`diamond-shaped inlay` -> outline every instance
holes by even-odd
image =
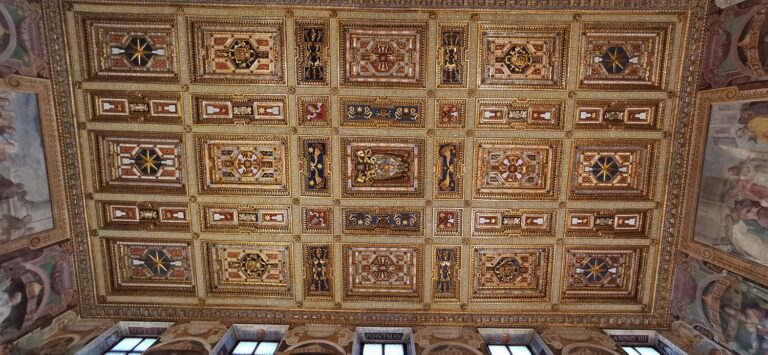
[[[580,273],[588,282],[599,282],[603,280],[608,274],[617,274],[618,268],[610,265],[603,258],[595,257],[596,258],[591,258],[585,262],[584,262],[582,267],[576,267],[576,273]]]
[[[627,169],[618,165],[614,156],[606,155],[604,156],[600,156],[596,159],[591,168],[591,173],[598,181],[603,182],[609,182],[613,180],[617,175],[620,171],[626,172]]]
[[[146,66],[154,55],[154,50],[151,45],[147,39],[140,37],[135,37],[130,40],[124,50],[124,54],[133,65],[138,66]]]
[[[626,51],[623,47],[609,47],[603,54],[600,58],[602,59],[601,63],[605,69],[609,74],[616,74],[620,73],[626,69],[630,61],[630,57]]]
[[[168,273],[171,266],[171,262],[169,258],[166,253],[159,249],[150,249],[147,253],[144,259],[144,264],[148,270],[157,276],[164,276]]]
[[[164,163],[158,152],[153,148],[142,148],[137,151],[133,157],[133,162],[139,172],[143,175],[155,175],[164,165]]]

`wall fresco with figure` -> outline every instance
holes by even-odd
[[[35,249],[64,240],[68,238],[66,197],[61,181],[63,175],[56,117],[53,108],[50,81],[13,75],[0,79],[0,254],[26,248]]]
[[[20,335],[37,327],[73,306],[76,301],[76,290],[71,255],[63,248],[59,246],[53,246],[46,249],[17,254],[18,256],[0,263],[0,344],[20,336]]]
[[[692,257],[683,255],[676,265],[676,276],[673,295],[672,314],[690,325],[700,333],[715,340],[738,353],[764,355],[768,354],[768,289],[712,264],[706,263]]]
[[[218,322],[198,321],[194,321],[187,323],[182,323],[174,325],[164,332],[157,342],[144,353],[148,355],[158,355],[177,354],[181,353],[189,355],[198,355],[210,354],[213,348],[218,341],[222,339],[227,330],[227,327]]]
[[[0,215],[0,243],[52,229],[54,224],[43,141],[43,136],[38,108],[37,96],[30,93],[7,91],[0,91]]]
[[[713,102],[710,107],[709,121],[694,237],[695,241],[730,253],[737,257],[746,259],[764,265],[768,265],[768,98]]]
[[[56,317],[49,326],[34,330],[13,342],[0,347],[0,353],[4,353],[27,355],[72,355],[94,339],[111,328],[115,322],[105,319],[83,319],[75,312],[70,310]]]
[[[23,0],[2,0],[0,4],[0,76],[15,74],[37,77],[47,77],[47,61],[42,31],[40,25],[43,19],[42,10],[38,2]]]
[[[768,44],[765,40],[768,30],[768,0],[751,0],[730,6],[714,14],[711,18],[711,28],[704,54],[704,63],[700,83],[700,89],[709,89],[737,85],[743,88],[754,88],[763,86],[768,79]]]

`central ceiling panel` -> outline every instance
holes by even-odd
[[[599,323],[619,314],[632,322],[659,323],[666,313],[658,294],[668,300],[669,274],[659,271],[670,131],[687,37],[687,13],[585,12],[396,11],[312,8],[188,6],[183,8],[100,4],[74,5],[66,20],[80,134],[89,228],[90,272],[80,274],[97,301],[85,314],[113,316],[140,303],[171,318],[271,319],[275,322],[435,322],[444,316],[460,323],[497,323],[486,316],[504,311],[524,316],[515,323],[576,323],[591,315]]]

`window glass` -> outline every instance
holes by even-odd
[[[139,355],[153,345],[157,340],[157,338],[139,337],[126,337],[122,339],[104,354],[107,355]]]
[[[127,337],[121,340],[114,346],[109,350],[114,351],[121,351],[125,352],[133,350],[136,346],[144,340],[143,338]]]
[[[146,350],[157,341],[157,338],[146,338],[134,348],[133,351],[142,352]]]
[[[488,348],[489,350],[491,355],[510,355],[510,353],[507,347],[503,345],[489,345]]]
[[[259,343],[258,342],[246,341],[240,341],[235,348],[232,353],[234,355],[252,355]]]
[[[508,346],[509,352],[513,355],[532,355],[532,353],[527,346]]]
[[[364,344],[363,347],[362,355],[382,355],[383,353],[383,345],[381,344]]]
[[[660,355],[660,353],[655,349],[651,347],[635,347],[635,349],[639,354],[644,355]]]
[[[384,349],[384,355],[405,355],[405,351],[404,346],[403,344],[385,344]]]
[[[256,355],[273,355],[276,351],[278,347],[279,343],[275,342],[261,342],[258,346],[253,354]]]

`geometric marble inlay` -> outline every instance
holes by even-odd
[[[342,84],[360,86],[413,86],[420,87],[424,86],[426,45],[425,40],[428,25],[421,23],[400,23],[388,25],[368,22],[343,22],[340,26],[340,55]]]
[[[554,217],[555,213],[551,211],[524,210],[520,211],[512,210],[490,209],[473,209],[472,214],[472,235],[476,237],[486,236],[500,237],[511,237],[521,235],[530,234],[546,236],[552,236]]]
[[[550,284],[549,277],[550,262],[552,251],[552,247],[528,247],[474,246],[473,250],[472,263],[472,287],[471,298],[479,302],[484,301],[545,301],[548,296]]]
[[[260,297],[293,297],[292,280],[292,254],[290,245],[264,243],[238,242],[203,242],[203,248],[206,252],[206,262],[209,274],[208,283],[208,292],[215,295],[232,296],[258,295]]]
[[[288,142],[286,136],[219,136],[196,136],[198,153],[200,158],[199,175],[200,184],[199,188],[201,193],[219,193],[224,192],[240,194],[271,195],[287,195],[289,191],[289,180],[287,175],[288,163]]]
[[[272,233],[277,232],[290,233],[291,229],[291,206],[264,206],[242,205],[226,205],[228,204],[217,205],[201,204],[198,208],[201,213],[201,230],[211,232],[248,232],[253,233],[264,232],[268,232]]]
[[[287,125],[286,103],[284,96],[239,95],[235,96],[223,95],[194,95],[192,99],[194,109],[193,114],[199,124],[214,124],[218,125],[233,124],[278,125]]]
[[[378,245],[344,244],[343,248],[344,256],[344,298],[349,300],[360,299],[374,300],[387,299],[416,302],[421,301],[422,273],[422,247],[417,245],[394,245],[390,246]]]
[[[644,257],[644,247],[618,247],[609,249],[602,247],[585,247],[567,246],[565,252],[565,256],[563,269],[565,279],[562,299],[577,302],[600,302],[605,299],[618,298],[632,298],[637,296],[637,280],[641,271],[639,267],[641,261]]]
[[[484,139],[475,141],[474,194],[477,199],[483,197],[501,199],[530,198],[551,198],[555,190],[560,143],[556,141],[536,140],[494,140]]]
[[[91,80],[150,81],[178,81],[175,24],[174,17],[164,17],[146,16],[136,20],[127,20],[123,17],[104,17],[93,14],[77,18],[80,22],[84,51],[80,53],[88,58],[84,63],[87,67],[84,73]]]
[[[643,199],[648,198],[652,191],[651,179],[654,172],[655,151],[657,143],[651,140],[634,139],[630,141],[591,140],[587,141],[578,140],[574,142],[574,160],[573,177],[571,181],[570,198],[575,199],[590,199],[609,198],[613,196],[619,196],[626,199]]]
[[[104,239],[104,248],[107,253],[108,263],[112,265],[111,286],[113,292],[140,294],[163,294],[171,290],[184,293],[194,293],[194,281],[190,242],[150,241],[136,241]]]
[[[663,101],[657,100],[652,101],[646,100],[622,100],[618,101],[612,100],[577,100],[576,103],[575,121],[574,126],[580,129],[612,129],[635,130],[651,130],[658,129],[663,111]]]
[[[556,129],[560,128],[562,123],[561,116],[564,109],[564,103],[560,101],[550,100],[529,100],[507,99],[503,100],[499,99],[479,99],[477,107],[477,124],[478,128],[489,129],[508,128],[517,129]]]
[[[186,203],[171,203],[116,201],[96,201],[97,207],[101,212],[99,215],[99,226],[105,229],[128,230],[152,230],[189,231],[190,225],[190,217],[188,207]]]
[[[285,83],[284,26],[282,19],[261,19],[257,21],[246,21],[230,22],[194,19],[188,22],[188,30],[191,34],[191,58],[194,62],[193,81],[212,83],[247,83],[274,84]]]
[[[481,75],[481,82],[482,86],[501,87],[519,87],[562,88],[564,84],[563,78],[565,71],[565,59],[564,55],[569,35],[567,25],[549,23],[546,27],[525,25],[505,26],[482,24],[480,29],[481,33],[482,57],[479,63],[479,71]]]
[[[102,191],[143,192],[163,191],[170,193],[185,193],[184,165],[182,156],[184,152],[181,135],[170,134],[160,135],[149,133],[122,133],[99,131],[92,133],[93,146],[96,150],[95,155],[98,186]]]
[[[622,26],[608,26],[596,24],[586,24],[582,26],[581,50],[580,87],[595,89],[615,88],[620,89],[638,88],[647,89],[661,88],[665,81],[666,59],[669,34],[673,28],[674,24],[666,24],[666,28],[655,24],[634,24],[630,27]]]
[[[143,93],[139,94],[130,92],[116,91],[89,91],[87,95],[89,114],[88,118],[93,121],[114,122],[132,122],[178,124],[182,122],[180,95],[176,93],[163,92]]]
[[[593,238],[597,237],[610,238],[648,238],[649,228],[652,211],[648,210],[582,210],[568,209],[566,216],[566,229],[568,237],[576,237]]]

